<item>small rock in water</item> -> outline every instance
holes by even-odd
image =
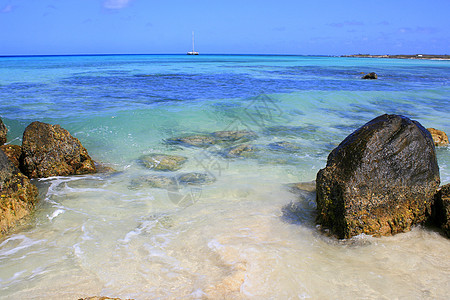
[[[119,172],[112,167],[107,164],[95,162],[95,165],[97,173],[104,173],[109,174],[116,173]]]
[[[316,190],[316,181],[311,181],[309,182],[301,182],[290,184],[288,185],[291,191],[291,192],[295,193],[300,192],[315,192]]]
[[[248,144],[241,144],[243,145],[239,145],[232,147],[228,148],[225,152],[225,156],[229,158],[246,157],[255,152],[256,151],[255,147],[252,146]]]
[[[215,138],[209,135],[191,135],[193,136],[189,136],[174,138],[167,139],[167,142],[171,144],[178,144],[186,146],[191,146],[204,148],[209,147],[213,145],[217,142]]]
[[[372,73],[369,73],[363,76],[362,79],[377,79],[378,77],[376,73],[374,72],[370,72]]]
[[[132,189],[136,189],[144,186],[154,188],[166,188],[166,189],[171,187],[176,186],[176,182],[174,178],[172,177],[161,175],[149,175],[147,176],[143,176],[136,179],[132,180],[129,188]]]
[[[181,184],[190,185],[199,185],[210,184],[216,181],[216,180],[217,179],[210,175],[205,173],[192,172],[190,173],[183,174],[177,177],[177,181]]]
[[[431,128],[427,128],[427,130],[431,133],[435,146],[445,146],[449,144],[449,140],[448,137],[445,132],[442,131],[437,129]]]
[[[172,138],[168,139],[167,142],[171,144],[177,144],[186,146],[190,146],[206,148],[217,144],[230,143],[242,142],[246,142],[251,140],[257,138],[257,134],[252,131],[243,130],[239,131],[218,131],[211,134],[204,134]]]
[[[156,154],[150,154],[141,157],[140,160],[147,168],[160,171],[175,171],[181,169],[182,165],[187,161],[186,157],[176,155]]]
[[[257,134],[255,132],[251,131],[244,130],[240,130],[238,131],[217,131],[212,134],[215,139],[219,142],[246,142],[257,138]]]
[[[301,147],[294,144],[290,142],[284,141],[280,141],[282,142],[275,142],[268,145],[270,149],[278,151],[293,152],[297,151],[301,149]]]

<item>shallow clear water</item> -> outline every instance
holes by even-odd
[[[0,299],[74,299],[85,296],[100,295],[140,299],[169,299],[228,298],[237,299],[416,298],[445,299],[450,292],[449,240],[433,229],[419,227],[407,233],[381,238],[360,236],[345,242],[320,235],[314,224],[315,210],[314,193],[292,194],[287,184],[314,180],[318,170],[324,167],[328,153],[356,128],[383,113],[403,114],[427,126],[450,132],[450,62],[432,61],[286,56],[154,56],[10,57],[0,59],[0,116],[9,129],[9,143],[20,144],[23,129],[34,120],[61,125],[80,140],[95,160],[113,166],[117,173],[53,178],[36,180],[42,198],[36,211],[28,223],[0,241]],[[202,172],[215,178],[216,182],[199,186],[178,186],[174,189],[152,188],[141,183],[141,177],[160,173],[144,168],[139,161],[140,156],[154,152],[181,155],[189,158],[183,168],[175,173]],[[226,158],[222,153],[228,145],[205,148],[186,147],[168,144],[166,140],[175,136],[213,132],[221,130],[254,130],[259,137],[250,143],[258,150],[247,158]],[[450,183],[450,148],[437,148],[442,183]],[[374,81],[360,80],[361,72],[375,71],[380,77]],[[275,142],[290,142],[297,147],[294,151],[273,147]]]

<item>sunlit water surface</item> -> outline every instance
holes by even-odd
[[[313,181],[318,170],[325,166],[328,153],[356,128],[382,113],[403,114],[428,126],[450,132],[449,61],[430,61],[281,56],[77,56],[71,57],[28,57],[0,58],[0,114],[9,131],[8,143],[20,144],[23,129],[34,120],[61,125],[80,140],[95,160],[113,167],[117,172],[82,176],[58,177],[35,180],[40,192],[40,200],[35,213],[27,222],[0,241],[0,299],[73,299],[95,295],[140,299],[352,299],[446,299],[450,293],[450,243],[437,229],[417,227],[410,232],[382,238],[359,236],[345,242],[321,234],[315,226],[315,196],[313,192],[292,193],[289,183]],[[167,139],[176,136],[210,133],[221,130],[253,130],[259,137],[249,143],[257,150],[244,158],[228,158],[223,153],[230,144],[203,148],[167,144]],[[175,176],[189,172],[203,172],[216,180],[203,185],[179,185],[172,189],[153,188],[141,183],[143,177],[156,174]],[[150,153],[179,154],[189,159],[182,169],[173,173],[147,170],[139,161],[140,156]],[[437,151],[443,185],[450,182],[450,148],[441,146]],[[378,72],[379,80],[363,81],[360,72]],[[290,142],[296,150],[275,147],[276,142]]]

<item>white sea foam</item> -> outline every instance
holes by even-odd
[[[54,211],[51,215],[47,215],[48,219],[51,221],[59,215],[65,212],[66,211],[62,209],[58,209]]]
[[[0,245],[0,258],[7,257],[18,253],[22,251],[22,250],[26,250],[32,247],[32,246],[46,242],[46,240],[35,240],[28,237],[24,235],[14,235],[4,240]]]

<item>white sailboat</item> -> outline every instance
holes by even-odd
[[[199,53],[194,50],[194,32],[192,32],[192,51],[188,52],[187,55],[199,55]]]

